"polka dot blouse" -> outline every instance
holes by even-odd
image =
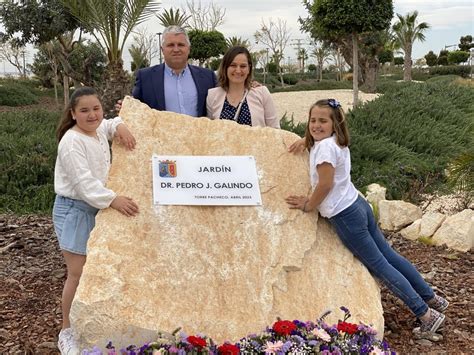
[[[237,120],[237,123],[244,125],[252,125],[251,122],[251,116],[249,108],[247,102],[246,98],[242,104],[242,107],[240,111],[239,116]],[[233,120],[237,110],[237,107],[232,106],[228,101],[226,97],[220,117],[220,119],[226,119]]]

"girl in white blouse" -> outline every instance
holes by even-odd
[[[108,120],[103,119],[103,111],[101,103],[95,90],[89,87],[83,87],[78,89],[72,94],[70,102],[64,113],[57,130],[57,136],[59,143],[55,171],[54,185],[56,196],[53,211],[53,223],[67,268],[67,278],[63,289],[62,300],[63,325],[59,337],[58,346],[62,354],[79,352],[75,344],[70,326],[69,315],[71,304],[75,294],[86,258],[86,248],[89,235],[95,224],[95,217],[99,209],[111,207],[128,216],[135,216],[138,212],[138,206],[131,198],[124,196],[119,196],[105,186],[110,165],[110,153],[108,141],[116,135],[129,150],[134,149],[136,141],[128,129],[119,117]]]
[[[370,206],[365,199],[361,197],[351,181],[350,170],[349,133],[345,117],[339,102],[333,99],[318,100],[310,109],[305,135],[306,148],[310,149],[310,176],[313,192],[308,196],[291,195],[285,199],[291,208],[301,209],[304,213],[317,209],[322,216],[328,218],[342,242],[367,268],[375,276],[385,283],[390,290],[407,305],[421,322],[420,332],[435,332],[440,329],[445,319],[443,312],[448,306],[448,301],[435,293],[412,264],[393,249],[384,238]]]

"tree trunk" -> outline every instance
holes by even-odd
[[[67,106],[69,102],[69,78],[67,74],[63,74],[63,91],[64,105]]]
[[[358,104],[358,80],[359,74],[358,76],[359,71],[358,56],[358,45],[357,34],[353,32],[352,36],[353,48],[353,107],[356,107]]]
[[[365,65],[365,75],[364,73],[365,80],[364,84],[365,86],[365,90],[370,93],[375,93],[376,89],[376,82],[379,66],[379,62],[377,57],[373,57],[366,61]]]
[[[278,68],[281,82],[281,86],[284,86],[283,74],[282,69],[280,65],[278,65]]]
[[[407,48],[405,48],[404,62],[404,81],[411,81],[412,79],[411,70],[412,72],[412,58],[411,60],[412,45],[411,43],[407,43]]]
[[[123,99],[124,96],[130,94],[131,88],[130,78],[124,70],[123,67],[123,63],[121,60],[117,62],[110,62],[107,66],[105,77],[106,78],[105,87],[104,91],[102,95],[102,102],[104,113],[106,117],[115,117],[116,113],[114,107],[117,101],[118,100]]]

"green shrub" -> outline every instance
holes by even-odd
[[[284,75],[283,78],[284,83],[290,85],[295,85],[298,81],[299,79],[294,75]]]
[[[290,131],[302,137],[304,136],[306,127],[306,123],[300,122],[296,123],[294,122],[294,118],[293,116],[289,119],[285,113],[281,120],[280,121],[280,125],[281,129],[285,130]]]
[[[406,83],[397,88],[393,88],[377,99],[362,105],[349,113],[348,117],[352,138],[351,150],[352,156],[353,181],[357,187],[361,188],[371,183],[378,183],[387,187],[388,198],[414,199],[421,190],[434,187],[445,180],[444,172],[449,162],[474,144],[474,110],[472,98],[474,94],[473,88],[453,84],[448,85],[443,82],[427,83]]]
[[[0,212],[27,213],[46,213],[51,210],[54,197],[53,183],[54,177],[54,164],[57,146],[55,139],[55,129],[60,113],[41,111],[15,112],[6,112],[0,113],[0,163],[2,171],[0,183]]]
[[[470,76],[471,71],[471,67],[466,65],[453,65],[449,66],[442,66],[430,67],[429,70],[430,75],[458,75],[464,78],[466,78]]]
[[[19,106],[33,104],[37,103],[38,99],[36,95],[27,87],[18,83],[4,83],[0,85],[0,105],[11,106]]]
[[[292,86],[286,87],[276,87],[269,90],[272,92],[280,92],[299,91],[322,90],[348,89],[352,88],[352,83],[347,81],[337,81],[323,80],[319,82],[316,81],[312,82],[302,82]]]

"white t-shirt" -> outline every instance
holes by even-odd
[[[350,156],[350,152],[348,147],[341,147],[337,145],[335,135],[314,143],[310,151],[310,176],[313,189],[318,185],[319,177],[317,171],[317,165],[326,162],[331,164],[335,169],[333,186],[329,193],[318,207],[321,216],[329,218],[336,215],[354,203],[358,196],[358,193],[351,181],[350,174],[351,167]]]
[[[63,136],[58,146],[58,153],[55,168],[55,176],[54,183],[55,193],[62,196],[85,201],[90,205],[96,208],[101,209],[109,207],[116,195],[112,190],[106,188],[105,185],[107,179],[110,166],[110,153],[108,140],[113,138],[117,127],[122,121],[120,117],[102,121],[96,132],[98,139],[94,137],[88,136],[77,131],[70,129]]]

